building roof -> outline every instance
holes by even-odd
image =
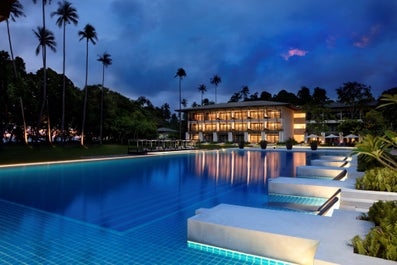
[[[272,101],[243,101],[241,102],[233,102],[223,103],[213,104],[201,106],[190,108],[180,109],[182,110],[175,110],[177,111],[186,112],[191,111],[204,110],[208,110],[234,108],[255,107],[268,107],[283,106],[296,110],[298,110],[298,108],[294,106],[289,103],[280,102]]]

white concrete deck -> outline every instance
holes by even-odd
[[[202,210],[195,216],[188,219],[188,240],[257,255],[303,264],[322,264],[326,262],[333,264],[344,264],[348,265],[363,264],[386,265],[396,264],[395,262],[354,254],[352,248],[349,244],[350,240],[356,235],[364,236],[374,224],[366,221],[358,220],[359,213],[353,211],[335,210],[332,217],[326,217],[290,212],[254,208],[224,204],[220,204],[214,208]],[[314,256],[312,251],[316,248],[317,242],[319,242],[313,261],[309,259]]]
[[[332,217],[327,217],[290,212],[222,204],[210,209],[201,210],[193,217],[188,219],[188,239],[200,243],[211,244],[242,251],[249,253],[250,248],[255,249],[254,254],[258,254],[256,247],[257,243],[254,239],[262,233],[268,235],[279,235],[279,238],[272,236],[260,239],[271,245],[272,253],[265,257],[271,257],[296,263],[297,259],[302,257],[298,254],[294,259],[290,254],[296,255],[296,252],[289,252],[294,248],[293,244],[302,244],[301,246],[310,248],[310,243],[319,242],[313,261],[309,261],[311,252],[306,256],[305,264],[323,265],[328,264],[359,265],[363,264],[384,265],[397,264],[394,262],[353,253],[353,248],[349,244],[351,239],[356,235],[364,236],[373,226],[372,222],[363,221],[358,219],[362,212],[368,211],[368,207],[362,207],[361,200],[371,200],[367,206],[380,199],[397,199],[397,193],[387,193],[355,190],[355,179],[364,173],[356,171],[356,160],[354,156],[350,161],[351,167],[346,169],[349,177],[344,181],[321,179],[313,179],[282,177],[271,180],[269,189],[273,184],[278,193],[292,194],[314,196],[322,196],[321,194],[330,194],[337,188],[341,188],[341,208],[334,211]],[[250,234],[257,234],[252,238],[247,237],[241,240],[248,230]],[[207,226],[212,226],[211,233],[206,232]],[[292,241],[288,238],[299,238],[303,241]],[[236,235],[233,228],[240,230]],[[227,244],[223,244],[226,238]]]

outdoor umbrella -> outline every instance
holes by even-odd
[[[332,134],[329,135],[324,138],[330,139],[328,138],[338,138],[339,136]]]
[[[311,135],[306,136],[306,138],[317,138],[320,137],[314,134],[309,134]]]
[[[345,138],[350,139],[357,138],[359,137],[353,134],[350,134],[344,137]]]

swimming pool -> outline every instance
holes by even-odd
[[[186,219],[194,215],[196,208],[212,207],[220,203],[226,203],[257,207],[262,207],[267,198],[266,184],[268,179],[280,176],[294,176],[295,166],[308,164],[311,159],[316,159],[321,152],[262,151],[258,150],[234,150],[223,151],[196,151],[183,154],[161,155],[150,157],[119,159],[90,162],[4,168],[0,169],[0,263],[19,264],[161,264],[239,264],[252,264],[206,253],[186,247]]]

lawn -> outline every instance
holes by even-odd
[[[127,145],[104,144],[102,145],[96,144],[85,146],[84,148],[79,145],[67,145],[63,146],[59,145],[50,146],[46,145],[36,145],[32,146],[18,145],[4,145],[0,146],[0,165],[9,164],[26,163],[37,162],[54,161],[78,159],[90,157],[121,155],[127,155]]]

